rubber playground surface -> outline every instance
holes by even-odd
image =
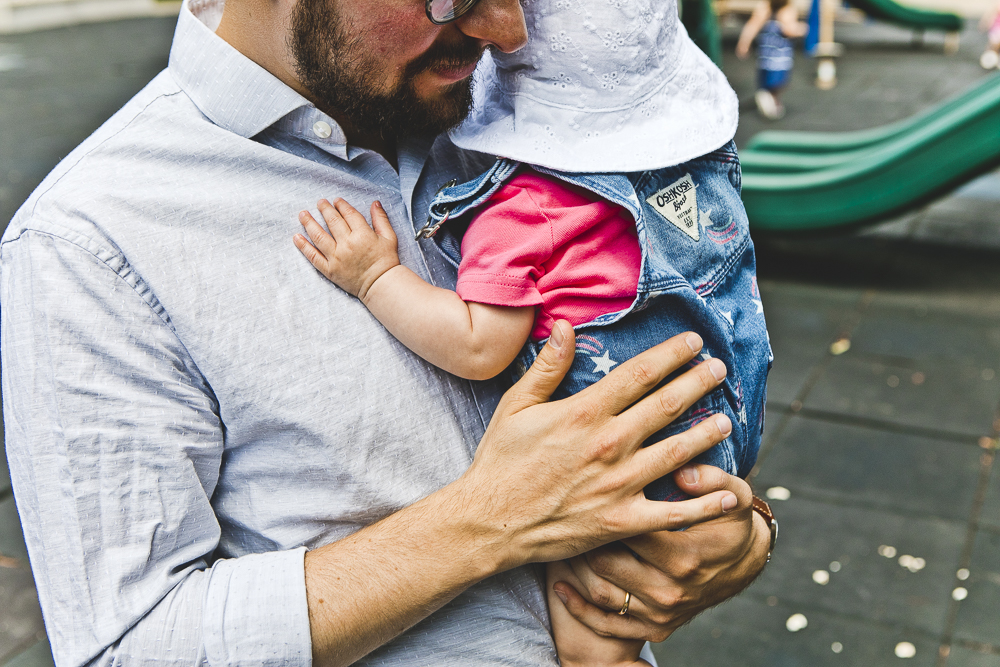
[[[766,435],[754,486],[759,494],[769,496],[782,528],[774,558],[758,582],[739,597],[700,617],[655,649],[663,666],[692,667],[882,666],[1000,667],[1000,478],[995,465],[1000,399],[1000,174],[990,172],[910,211],[859,231],[813,236],[756,233],[761,293],[776,359],[770,379]],[[6,222],[35,185],[59,159],[165,65],[173,21],[154,18],[0,37],[0,221]],[[927,32],[922,45],[912,45],[913,32],[884,24],[839,25],[836,37],[847,49],[838,63],[839,86],[823,93],[812,85],[816,64],[799,54],[785,102],[789,114],[776,124],[761,120],[753,109],[754,65],[732,57],[736,26],[725,26],[726,72],[744,104],[737,142],[742,149],[761,130],[849,131],[873,128],[908,119],[983,82],[988,75],[977,63],[984,41],[972,22],[966,27],[958,55],[943,55],[943,34]],[[51,664],[4,463],[0,466],[0,665],[25,667]],[[943,184],[950,179],[942,158],[919,167]],[[971,15],[978,0],[954,0],[955,10]],[[946,139],[936,155],[948,156]]]

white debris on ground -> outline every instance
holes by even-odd
[[[851,346],[851,341],[847,338],[840,338],[830,345],[830,353],[835,356],[838,356],[847,352]]]
[[[808,620],[802,613],[796,613],[789,617],[786,622],[786,627],[789,632],[797,632],[807,627],[808,625]]]
[[[906,554],[902,555],[898,560],[899,565],[907,569],[911,572],[915,573],[923,569],[926,565],[926,561],[922,558],[916,557]]]
[[[769,500],[775,500],[784,501],[789,499],[791,494],[787,488],[779,486],[768,488],[765,494]]]

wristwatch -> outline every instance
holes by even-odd
[[[770,561],[776,543],[778,532],[778,523],[774,516],[768,503],[754,494],[752,501],[752,509],[763,517],[769,526],[770,534],[770,542],[766,562]]]

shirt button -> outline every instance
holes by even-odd
[[[330,124],[324,121],[317,121],[312,128],[316,136],[322,139],[325,139],[331,136],[332,132],[332,128]]]

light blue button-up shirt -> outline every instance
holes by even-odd
[[[214,35],[222,3],[200,1],[182,10],[168,68],[53,171],[12,220],[0,245],[4,416],[11,475],[56,664],[143,664],[310,665],[311,649],[303,570],[304,549],[335,541],[456,480],[470,463],[496,393],[455,378],[420,360],[385,332],[362,304],[322,278],[292,246],[299,211],[322,197],[342,196],[363,212],[379,198],[398,232],[401,261],[420,275],[446,286],[453,278],[446,263],[414,242],[410,211],[425,211],[428,198],[445,179],[472,175],[446,142],[411,141],[400,146],[398,174],[380,155],[348,144],[336,122]],[[555,665],[539,571],[527,566],[484,581],[396,640],[361,661],[365,665]]]

